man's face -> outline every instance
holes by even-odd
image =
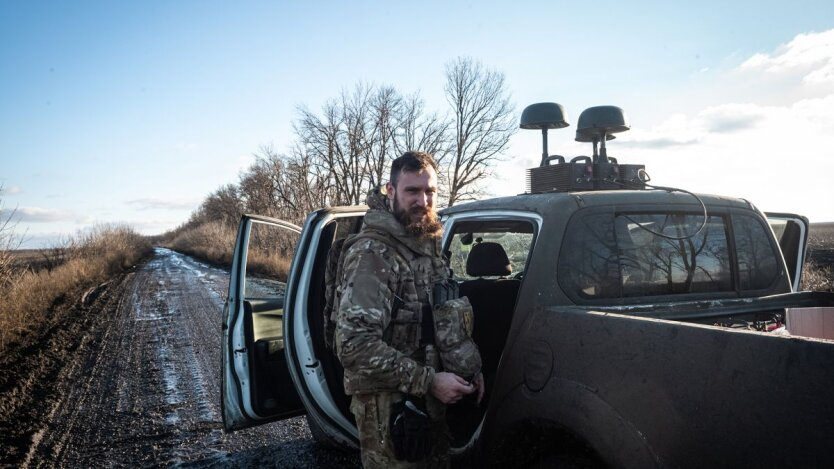
[[[387,186],[387,195],[392,204],[394,214],[397,218],[412,234],[420,236],[437,234],[442,227],[437,219],[437,215],[434,206],[437,189],[437,177],[434,169],[429,167],[416,172],[401,171],[395,187],[389,182]]]

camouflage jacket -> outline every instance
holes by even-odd
[[[395,391],[421,396],[429,391],[436,369],[425,365],[420,355],[420,330],[423,306],[429,304],[433,284],[448,277],[449,271],[441,256],[439,239],[418,239],[406,233],[405,229],[375,196],[369,196],[368,205],[372,207],[365,216],[363,230],[373,230],[391,239],[391,244],[372,238],[360,239],[352,245],[344,255],[343,275],[340,281],[341,295],[337,312],[335,341],[337,354],[345,370],[344,377],[346,394]],[[395,317],[391,317],[392,307],[397,297],[401,301]]]

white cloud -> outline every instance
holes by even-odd
[[[83,215],[70,211],[56,209],[36,207],[19,207],[15,209],[4,209],[0,210],[0,218],[11,217],[14,222],[33,223],[72,222],[78,224],[87,224],[91,223],[95,220],[87,215]]]
[[[757,54],[744,61],[737,71],[718,78],[712,96],[733,96],[723,103],[711,105],[686,114],[673,114],[649,128],[634,128],[608,143],[609,154],[618,158],[621,163],[644,163],[657,185],[678,187],[697,192],[719,194],[748,199],[763,210],[793,212],[806,215],[814,222],[834,221],[834,185],[831,181],[834,168],[834,88],[834,30],[821,33],[802,34],[770,53]],[[780,78],[760,87],[762,80],[778,73]]]
[[[755,104],[732,104],[709,107],[700,112],[698,116],[700,123],[706,131],[718,133],[728,133],[753,128],[767,116],[767,110]]]
[[[14,220],[25,222],[30,222],[34,223],[47,222],[66,221],[75,219],[66,212],[53,209],[48,209],[36,207],[20,207],[15,210],[4,209],[2,212],[2,217],[6,217],[12,215]]]
[[[4,187],[0,186],[0,195],[13,195],[22,193],[22,189],[18,186]]]
[[[769,74],[787,74],[800,73],[802,77],[802,83],[807,85],[824,84],[834,84],[834,29],[818,33],[799,34],[795,38],[772,53],[757,53],[738,66],[740,70],[760,71]]]
[[[153,220],[134,221],[129,223],[127,223],[138,232],[144,235],[157,235],[173,229],[182,224],[185,220],[161,220],[157,219]]]
[[[198,202],[194,200],[186,200],[180,199],[174,200],[170,200],[155,198],[142,198],[126,201],[127,204],[138,210],[152,210],[156,209],[169,210],[193,210],[198,204]]]
[[[834,148],[829,137],[834,131],[834,94],[823,98],[805,99],[786,106],[762,106],[754,104],[729,104],[707,108],[682,120],[677,115],[643,135],[652,135],[650,140],[642,139],[640,132],[634,132],[637,139],[624,146],[640,147],[640,154],[630,158],[629,152],[617,152],[616,141],[609,144],[609,152],[620,158],[621,162],[644,163],[658,185],[681,187],[690,190],[746,198],[764,210],[792,212],[807,215],[813,221],[834,221],[834,211],[829,204],[834,197],[830,176],[834,173]],[[680,145],[683,134],[698,144]],[[678,144],[665,146],[656,144],[664,140]],[[622,134],[623,141],[631,136]]]
[[[674,114],[658,125],[651,129],[647,130],[636,128],[626,133],[616,135],[618,139],[608,144],[610,148],[619,147],[649,149],[663,149],[698,144],[703,137],[704,132],[703,125],[693,121],[684,114]]]

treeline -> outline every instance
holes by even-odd
[[[286,152],[278,152],[273,146],[263,146],[257,151],[255,163],[241,174],[238,183],[222,186],[208,196],[185,224],[163,236],[163,243],[174,249],[220,264],[229,264],[237,225],[242,213],[255,213],[285,220],[300,225],[308,213],[320,207],[361,204],[370,189],[387,181],[391,161],[405,151],[420,150],[432,153],[440,166],[441,206],[450,206],[458,202],[476,198],[484,193],[483,184],[508,147],[510,138],[518,127],[503,74],[469,58],[458,58],[446,64],[444,88],[448,109],[429,111],[419,93],[406,94],[392,86],[359,84],[329,100],[316,112],[302,105],[293,124],[294,138]]]

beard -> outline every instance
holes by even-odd
[[[393,200],[393,213],[396,219],[404,226],[407,233],[419,239],[428,238],[438,238],[442,233],[442,225],[439,220],[436,213],[433,209],[429,209],[417,206],[406,209],[401,208],[395,196]]]

